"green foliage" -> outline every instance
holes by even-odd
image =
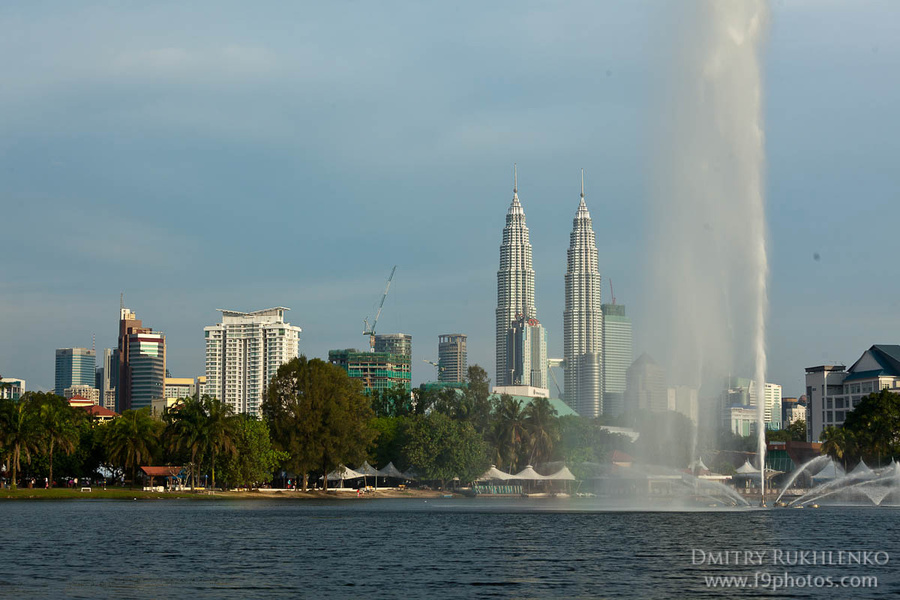
[[[559,438],[557,413],[547,398],[535,398],[526,407],[524,411],[525,417],[525,427],[531,447],[528,464],[539,464],[550,460],[554,445]]]
[[[488,437],[491,443],[491,458],[495,465],[510,472],[518,472],[519,462],[523,449],[527,447],[528,435],[525,424],[525,415],[521,401],[516,400],[508,394],[502,394],[498,402],[493,415],[493,424],[491,432]]]
[[[38,433],[41,444],[46,448],[49,461],[49,478],[51,485],[54,480],[53,470],[54,454],[56,449],[68,455],[74,452],[80,440],[78,424],[86,419],[86,414],[78,409],[73,409],[65,398],[52,394],[36,393],[30,401],[35,404]]]
[[[900,395],[886,390],[882,390],[863,398],[853,411],[848,412],[842,428],[844,431],[842,443],[846,461],[864,459],[867,463],[879,465],[891,457],[900,456]]]
[[[270,481],[274,470],[287,459],[286,453],[274,449],[270,437],[268,425],[264,422],[245,415],[239,415],[235,420],[234,442],[235,452],[225,458],[221,470],[223,478],[233,487],[251,487],[254,483]]]
[[[372,409],[376,417],[401,417],[413,414],[414,410],[413,401],[409,393],[404,386],[399,385],[394,388],[387,390],[375,390],[370,392],[371,404]]]
[[[151,460],[154,452],[158,447],[163,428],[162,422],[153,418],[150,413],[150,407],[140,409],[124,411],[121,416],[110,423],[105,430],[104,441],[107,456],[110,464],[125,471],[131,470],[131,485],[134,486],[138,466],[145,465]]]
[[[627,437],[610,433],[604,429],[602,421],[598,419],[591,419],[572,415],[559,418],[559,442],[556,448],[556,457],[568,464],[577,476],[580,472],[580,466],[584,463],[606,463],[616,449],[627,453],[632,454],[631,441]]]
[[[426,416],[418,415],[405,420],[403,424],[404,450],[405,462],[424,479],[439,480],[443,483],[457,476],[462,483],[469,483],[484,472],[490,464],[487,447],[483,440],[470,423],[454,420],[438,411]]]
[[[369,425],[373,415],[368,396],[364,395],[358,382],[351,380],[344,370],[319,359],[308,360],[302,356],[281,366],[269,385],[268,396],[263,404],[263,415],[269,424],[276,447],[290,455],[283,465],[286,469],[303,476],[305,489],[307,473],[314,471],[326,474],[341,464],[356,464],[366,459],[366,450],[377,432]]]
[[[403,446],[402,427],[407,417],[376,417],[370,424],[376,435],[367,451],[368,455],[372,458],[375,464],[383,467],[392,461],[399,468],[406,468],[402,455]]]
[[[766,432],[766,440],[771,441],[790,442],[788,441],[805,442],[807,434],[806,423],[804,420],[798,420],[791,424],[785,429],[773,431],[768,429]]]
[[[184,452],[188,454],[190,471],[193,485],[198,486],[202,463],[206,463],[210,468],[212,488],[216,486],[216,474],[217,458],[220,453],[226,453],[226,458],[233,457],[236,451],[237,418],[225,402],[204,394],[202,398],[186,398],[176,407],[168,411],[165,416],[166,425],[164,437],[166,445],[171,452]]]
[[[35,406],[27,392],[18,402],[11,400],[0,400],[0,450],[10,471],[11,486],[15,489],[23,457],[27,463],[31,461],[32,452],[38,450],[40,443],[40,435]]]

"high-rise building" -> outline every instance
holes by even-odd
[[[565,300],[564,317],[565,399],[567,404],[582,416],[594,418],[603,413],[603,393],[602,378],[603,356],[602,336],[603,318],[601,307],[601,278],[598,265],[598,257],[592,221],[584,200],[583,171],[580,202],[574,219],[567,256],[567,271],[565,277]]]
[[[396,334],[379,334],[375,335],[374,353],[385,353],[401,355],[412,356],[412,336],[407,334],[398,333]]]
[[[517,171],[514,176],[514,193],[512,201],[507,212],[500,253],[500,265],[497,275],[498,301],[496,311],[496,386],[513,385],[514,372],[508,356],[509,331],[517,319],[531,320],[537,318],[534,295],[534,272],[532,264],[532,249],[526,224],[524,211],[517,194]],[[530,381],[521,381],[521,385],[535,385]]]
[[[527,319],[520,315],[512,324],[507,333],[507,345],[506,360],[510,375],[509,382],[505,385],[526,386],[548,389],[548,370],[546,334],[544,328],[536,318]]]
[[[346,349],[342,350],[331,350],[328,354],[329,363],[342,367],[348,373],[349,377],[360,381],[365,392],[389,390],[398,387],[404,388],[408,393],[411,389],[411,359],[409,354],[395,354],[384,352],[361,352],[355,349]]]
[[[745,436],[755,432],[758,421],[758,398],[756,382],[748,378],[730,376],[726,379],[720,402],[722,426],[729,429],[736,434]],[[782,429],[782,385],[766,382],[764,388],[764,422],[767,429],[773,430]]]
[[[95,382],[95,370],[96,354],[94,350],[85,348],[64,348],[56,350],[55,387],[54,393],[59,396],[63,396],[66,388],[76,385],[82,385],[93,386]]]
[[[620,414],[624,411],[624,396],[627,384],[627,370],[633,360],[632,337],[632,327],[630,318],[626,316],[626,309],[624,304],[602,304],[603,320],[602,328],[603,348],[602,378],[603,386],[603,413],[612,416]]]
[[[118,358],[116,349],[104,349],[101,359],[101,366],[96,367],[95,386],[99,390],[100,400],[99,404],[105,408],[115,411],[115,397],[116,383],[118,379]]]
[[[151,406],[154,399],[164,398],[164,387],[166,368],[166,346],[165,335],[160,332],[154,332],[150,329],[141,328],[128,333],[128,354],[127,367],[129,384],[127,409],[138,409]]]
[[[178,378],[166,377],[164,383],[164,398],[169,399],[176,399],[189,398],[193,396],[196,388],[195,380],[192,378]]]
[[[462,334],[445,334],[439,336],[438,361],[438,382],[465,382],[467,375],[467,336]]]
[[[117,361],[117,384],[115,388],[115,411],[121,414],[125,410],[131,408],[131,383],[128,366],[130,334],[143,328],[142,321],[137,319],[135,313],[122,305],[120,309],[118,344],[115,354]]]
[[[667,411],[669,406],[665,372],[648,354],[644,353],[627,368],[626,377],[625,412],[650,411]]]
[[[248,313],[219,309],[222,314],[222,323],[204,328],[206,343],[206,393],[223,401],[230,406],[235,413],[246,413],[253,416],[259,416],[261,403],[265,397],[268,385],[280,366],[298,356],[301,328],[286,323],[284,319],[285,307],[276,307]]]

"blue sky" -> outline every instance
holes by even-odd
[[[52,388],[56,347],[114,345],[120,291],[145,324],[168,334],[169,367],[175,377],[203,374],[203,327],[217,322],[217,307],[248,311],[284,304],[292,323],[303,328],[301,351],[323,357],[330,348],[363,347],[362,319],[373,312],[392,264],[399,265],[378,330],[414,335],[413,381],[432,379],[438,333],[468,333],[470,361],[493,369],[493,318],[499,245],[515,161],[534,250],[538,315],[549,331],[551,355],[561,356],[564,258],[584,167],[588,205],[594,219],[606,302],[609,277],[634,320],[636,351],[653,351],[653,332],[641,327],[652,302],[646,296],[648,198],[652,185],[657,116],[665,98],[664,81],[680,16],[677,3],[512,2],[482,3],[181,3],[25,3],[0,9],[0,175],[0,374],[26,379],[30,388]],[[770,279],[769,380],[785,385],[785,396],[802,393],[803,367],[835,360],[850,364],[872,343],[900,343],[900,280],[892,271],[900,206],[900,77],[900,3],[775,2],[764,63]]]

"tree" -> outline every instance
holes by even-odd
[[[201,401],[205,414],[205,433],[207,446],[210,456],[212,487],[216,487],[216,459],[219,453],[223,452],[231,455],[235,454],[236,423],[234,415],[229,406],[224,402],[206,395]]]
[[[270,481],[275,468],[287,458],[286,453],[275,450],[272,444],[267,424],[247,415],[238,415],[235,419],[234,430],[234,438],[235,452],[225,458],[221,470],[224,480],[235,486],[250,486],[258,482]]]
[[[854,443],[853,447],[847,446],[848,459],[862,458],[870,463],[879,464],[885,458],[900,455],[900,395],[886,390],[882,390],[864,397],[854,409],[847,413],[843,428]]]
[[[569,465],[575,474],[579,476],[582,463],[604,463],[615,449],[631,454],[631,440],[626,436],[610,433],[603,428],[602,420],[571,415],[558,418],[559,430],[559,439],[555,449],[555,456]]]
[[[414,413],[413,402],[410,393],[404,385],[398,385],[393,388],[384,390],[374,390],[370,392],[371,404],[373,410],[376,417],[401,417]]]
[[[485,471],[489,464],[486,444],[470,423],[454,420],[438,411],[426,416],[416,416],[404,421],[404,450],[405,462],[413,468],[425,479],[440,480],[442,488],[447,480],[457,477],[464,483],[471,482]]]
[[[846,468],[850,461],[858,452],[856,441],[853,432],[843,427],[837,426],[828,426],[823,431],[820,437],[822,443],[822,453],[828,455],[834,460],[841,463]]]
[[[518,464],[518,458],[521,449],[526,440],[527,436],[525,421],[525,414],[522,408],[522,403],[507,394],[502,394],[494,411],[493,428],[491,437],[494,443],[494,457],[497,465],[515,471]]]
[[[162,427],[162,423],[151,416],[149,406],[141,409],[125,410],[121,416],[110,423],[105,438],[107,454],[111,463],[124,469],[131,469],[131,487],[135,484],[137,466],[150,458],[158,443]]]
[[[18,474],[21,468],[21,459],[23,455],[28,463],[31,459],[31,453],[39,448],[39,440],[32,400],[29,394],[25,394],[18,402],[8,399],[0,400],[0,448],[2,448],[11,472],[11,487],[16,490]]]
[[[36,393],[33,399],[37,406],[38,434],[42,443],[47,446],[49,461],[49,482],[52,487],[54,480],[54,451],[58,446],[59,450],[68,455],[75,451],[80,439],[79,431],[77,423],[85,415],[76,413],[65,398],[52,394]]]
[[[277,448],[288,453],[289,457],[283,466],[303,477],[303,489],[307,487],[309,471],[320,470],[325,478],[324,485],[327,490],[327,473],[346,462],[360,462],[366,458],[366,450],[376,433],[369,425],[373,415],[369,400],[363,393],[359,382],[350,379],[345,370],[318,359],[308,360],[304,355],[281,366],[269,385],[268,395],[263,404],[263,414],[270,427]]]
[[[529,464],[541,463],[549,460],[552,454],[554,444],[558,438],[558,429],[557,412],[552,406],[547,398],[534,398],[524,410],[525,417],[524,424],[531,447],[530,454],[528,460]]]
[[[192,488],[196,488],[199,484],[199,462],[203,452],[207,446],[207,439],[206,416],[202,401],[196,397],[184,401],[174,410],[168,411],[165,416],[167,422],[165,437],[168,447],[175,452],[184,451],[189,452],[191,468]]]
[[[468,417],[477,432],[483,434],[487,431],[490,425],[492,409],[490,398],[490,380],[485,370],[476,364],[468,367],[467,372],[467,384],[464,390],[464,400],[468,408]]]
[[[376,435],[367,451],[368,455],[374,459],[376,465],[384,466],[390,462],[394,462],[396,467],[398,462],[402,462],[402,427],[407,417],[375,417],[370,424]]]

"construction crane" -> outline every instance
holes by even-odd
[[[364,328],[363,335],[369,336],[370,351],[374,353],[376,327],[377,321],[381,313],[397,266],[395,265],[392,270],[386,284],[378,309],[371,326],[369,326],[368,315],[364,320]]]
[[[554,383],[557,390],[558,396],[561,400],[563,398],[563,394],[555,374],[552,368],[564,368],[565,364],[565,360],[556,358],[548,358],[548,371]]]
[[[616,299],[614,293],[614,291],[611,278],[610,277],[609,281],[611,293],[611,303],[612,305],[616,305]]]
[[[423,359],[423,361],[428,363],[436,367],[437,371],[438,381],[440,378],[440,373],[442,373],[445,369],[445,367],[436,362],[427,359]]]

